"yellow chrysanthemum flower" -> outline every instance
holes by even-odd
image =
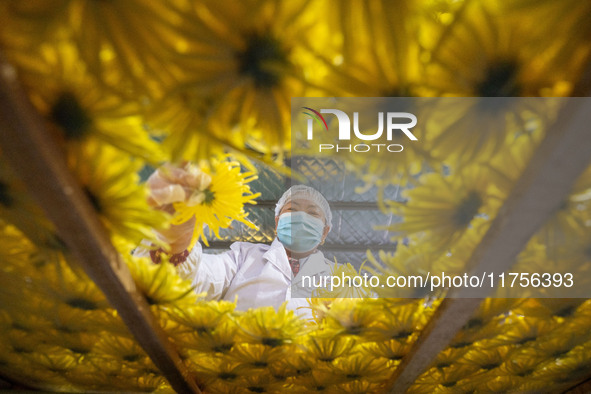
[[[383,342],[367,343],[361,347],[361,352],[369,357],[382,357],[391,361],[393,366],[397,366],[408,352],[412,343],[405,342],[395,339],[391,339]]]
[[[38,294],[39,290],[34,284],[43,281],[42,265],[47,261],[38,259],[39,255],[36,250],[35,245],[28,240],[16,227],[6,224],[0,220],[0,259],[3,263],[0,267],[0,297],[2,309],[9,311],[12,314],[19,313],[34,315],[33,311],[38,311],[38,306],[42,307],[46,305]],[[32,300],[25,305],[14,303],[13,299],[21,299]],[[54,256],[44,256],[48,262],[54,262]]]
[[[309,47],[318,47],[330,42],[330,33],[325,24],[319,23],[321,12],[304,1],[298,0],[287,3],[276,0],[250,0],[231,5],[210,0],[191,4],[183,12],[183,30],[189,40],[184,48],[180,48],[177,64],[185,70],[180,82],[170,87],[169,94],[150,108],[150,123],[155,132],[165,131],[165,135],[170,135],[163,143],[188,160],[201,159],[217,146],[224,145],[247,151],[256,156],[269,155],[289,148],[290,142],[289,124],[290,110],[289,98],[303,95],[308,74],[316,74],[323,64],[303,69],[316,58]],[[182,119],[182,123],[168,121],[173,119]],[[329,50],[325,45],[323,51]]]
[[[282,347],[272,347],[260,344],[238,343],[233,347],[229,354],[232,359],[239,363],[244,364],[259,369],[265,369],[274,363],[287,356],[288,352]]]
[[[15,363],[18,367],[12,367],[9,369],[11,377],[17,382],[21,382],[29,387],[37,388],[40,389],[50,387],[63,387],[67,390],[73,391],[73,389],[67,382],[67,381],[60,372],[54,372],[48,369],[32,367],[29,356],[23,358],[24,361],[19,361]]]
[[[573,0],[566,0],[558,2],[547,0],[533,2],[529,0],[519,0],[510,2],[498,1],[502,14],[512,14],[518,16],[524,16],[533,21],[544,21],[544,31],[548,34],[552,33],[553,39],[557,41],[562,38],[562,42],[558,46],[553,53],[553,64],[555,72],[559,72],[565,75],[570,75],[573,81],[578,80],[583,69],[581,67],[583,61],[589,54],[590,48],[588,38],[591,31],[590,17],[591,13],[590,3]]]
[[[314,324],[322,324],[326,315],[330,308],[330,306],[335,299],[330,298],[326,298],[312,297],[314,298],[307,299],[309,307],[313,317],[310,321],[310,323]]]
[[[86,363],[73,368],[68,374],[68,381],[79,390],[95,390],[99,391],[103,390],[107,390],[111,382],[109,374],[105,371],[99,368],[95,368],[92,364]]]
[[[476,166],[448,176],[438,173],[431,173],[420,176],[418,187],[404,191],[404,196],[409,200],[405,203],[387,202],[392,212],[402,217],[404,222],[391,225],[387,229],[397,232],[401,237],[417,233],[424,233],[421,242],[429,242],[433,249],[446,250],[453,246],[470,226],[479,223],[474,221],[475,218],[485,216],[489,219],[493,218],[500,203],[495,191],[487,181],[486,172]]]
[[[233,384],[234,383],[225,382],[218,379],[206,388],[210,391],[208,392],[223,394],[250,394],[251,392],[244,388]]]
[[[203,355],[198,358],[196,357],[191,359],[194,366],[193,370],[197,373],[199,380],[208,386],[214,383],[218,380],[225,383],[232,383],[242,376],[248,375],[251,369],[246,366],[218,356],[208,355]]]
[[[337,358],[329,367],[346,382],[349,382],[359,380],[363,380],[376,383],[386,381],[392,372],[386,359],[372,358],[359,354],[355,354],[349,356]]]
[[[558,98],[509,98],[505,97],[481,98],[456,98],[446,97],[428,101],[429,108],[423,115],[424,130],[422,144],[426,150],[430,151],[433,158],[432,163],[445,163],[462,167],[474,163],[488,163],[492,157],[507,150],[516,150],[511,145],[520,137],[530,137],[533,149],[557,115],[556,114],[561,102]],[[527,163],[526,159],[515,159],[519,163]],[[510,176],[517,177],[520,171]],[[500,163],[507,166],[511,163]]]
[[[547,101],[542,102],[526,98],[522,99],[517,97],[562,96],[569,94],[574,82],[573,73],[566,72],[560,66],[562,61],[559,57],[573,57],[578,47],[567,45],[572,50],[570,54],[557,55],[565,41],[546,28],[542,29],[534,18],[525,18],[519,13],[500,13],[495,7],[498,2],[486,2],[469,0],[461,10],[456,21],[448,26],[428,57],[424,82],[432,90],[424,94],[439,96],[457,96],[462,98],[441,100],[442,107],[434,112],[438,116],[430,121],[428,148],[437,159],[452,159],[463,163],[474,160],[486,161],[495,153],[499,152],[507,141],[511,141],[516,133],[531,129],[532,122],[545,126],[553,117],[555,110]],[[575,69],[581,67],[581,59],[577,57]],[[462,97],[489,97],[489,99],[467,99]]]
[[[435,95],[453,95],[461,97],[517,97],[560,96],[568,94],[572,85],[572,76],[556,66],[558,49],[564,46],[563,36],[556,36],[553,31],[542,27],[535,18],[524,18],[521,13],[500,13],[496,1],[487,2],[467,0],[457,19],[441,34],[441,39],[432,49],[427,67],[426,84],[431,87]],[[568,45],[572,56],[577,47]]]
[[[386,107],[386,100],[381,98],[397,97],[406,98],[397,102],[401,108],[406,108],[416,115],[418,110],[416,103],[421,102],[411,98],[419,95],[415,87],[421,83],[420,78],[422,67],[420,60],[419,32],[432,31],[424,26],[426,11],[417,3],[403,0],[392,2],[364,0],[352,2],[328,1],[332,13],[326,16],[329,24],[335,32],[335,37],[343,36],[339,41],[343,51],[332,58],[323,53],[322,59],[329,69],[327,75],[318,75],[315,85],[321,86],[330,96],[345,97],[367,97],[364,101],[357,104],[356,111],[363,114],[363,105],[374,111],[378,108]],[[334,153],[349,162],[362,179],[369,184],[383,185],[395,183],[403,185],[412,180],[412,176],[420,173],[430,159],[430,153],[424,149],[424,144],[410,143],[405,135],[395,132],[391,143],[404,143],[404,151],[396,154],[396,159],[392,161],[392,154],[384,149],[369,155],[351,155],[347,153]],[[374,130],[378,125],[370,124],[375,120],[362,118],[361,123]],[[321,134],[319,143],[336,143],[326,134]],[[422,135],[420,122],[412,131]],[[353,137],[352,144],[365,142]],[[321,96],[327,93],[322,90],[312,96]]]
[[[523,345],[536,340],[552,331],[556,327],[556,323],[538,319],[512,315],[504,324],[504,328],[502,333],[493,339],[494,342],[503,345]]]
[[[510,351],[510,346],[496,346],[498,347],[486,348],[473,347],[469,349],[467,353],[461,357],[458,361],[459,364],[463,364],[471,366],[476,366],[485,371],[492,370],[500,366],[507,357]]]
[[[453,348],[462,348],[473,345],[476,345],[477,342],[489,339],[494,338],[503,333],[503,317],[497,317],[486,324],[482,324],[476,319],[470,319],[466,325],[458,332],[450,343],[449,346]]]
[[[237,220],[252,228],[257,227],[246,219],[248,214],[244,211],[244,204],[248,203],[253,204],[260,193],[252,194],[247,184],[258,177],[251,173],[241,173],[238,163],[222,159],[212,160],[212,167],[204,167],[203,171],[211,176],[211,183],[202,190],[195,190],[188,200],[174,203],[175,214],[172,220],[172,224],[181,224],[195,218],[195,225],[191,242],[190,249],[201,238],[206,245],[208,245],[203,229],[205,223],[214,235],[219,238],[219,229],[228,227],[233,220]]]
[[[319,331],[316,331],[305,337],[304,341],[301,346],[305,346],[305,355],[321,363],[332,363],[336,358],[350,354],[356,343],[353,337],[343,336],[329,336]]]
[[[466,324],[465,328],[474,328],[486,325],[487,324],[496,319],[503,318],[508,315],[511,311],[519,306],[523,299],[509,298],[487,298],[481,302],[478,308],[468,321]]]
[[[80,270],[75,271],[69,268],[66,263],[62,261],[58,264],[42,268],[45,275],[44,280],[38,284],[38,291],[43,294],[50,300],[57,301],[77,310],[84,311],[92,311],[105,309],[110,307],[105,297],[98,287]]]
[[[570,193],[538,232],[532,242],[539,242],[546,246],[546,258],[554,262],[563,271],[570,271],[576,274],[580,273],[581,280],[589,276],[583,273],[588,271],[591,258],[591,166],[580,176]],[[583,282],[579,282],[576,286],[580,286]]]
[[[352,2],[328,1],[329,7],[334,10],[327,18],[329,24],[342,38],[339,43],[342,47],[341,54],[330,59],[325,55],[323,60],[329,64],[330,72],[320,81],[329,91],[332,96],[379,97],[398,97],[415,96],[413,89],[420,75],[421,65],[418,60],[420,49],[416,36],[418,32],[417,28],[425,16],[424,10],[418,3],[401,0],[392,3],[370,0]]]
[[[327,328],[332,335],[342,334],[347,335],[360,336],[367,332],[379,317],[382,311],[371,308],[364,308],[360,307],[360,303],[368,301],[364,299],[335,299],[331,304],[324,317],[324,322]]]
[[[412,343],[417,337],[420,331],[424,326],[428,320],[430,314],[422,303],[410,303],[392,308],[387,307],[390,301],[386,299],[377,299],[379,300],[366,299],[358,307],[372,310],[379,313],[371,327],[363,334],[363,338],[370,341],[386,341],[390,339],[395,339],[404,342]]]
[[[93,350],[93,352],[102,357],[116,361],[122,364],[128,363],[127,367],[155,368],[151,361],[144,351],[135,340],[123,337],[113,335],[109,335],[103,337],[96,345]]]
[[[533,378],[527,380],[519,386],[515,387],[515,392],[540,392],[557,390],[557,387],[553,387],[553,383],[550,379],[546,378],[535,378],[531,377]]]
[[[0,271],[0,281],[3,285],[0,294],[0,298],[3,311],[1,316],[0,342],[10,345],[8,353],[0,349],[3,353],[0,358],[11,354],[9,368],[17,368],[7,374],[13,378],[25,381],[33,387],[61,387],[76,391],[84,387],[70,381],[69,376],[90,362],[97,342],[105,337],[105,332],[129,334],[125,326],[108,305],[103,295],[92,281],[79,271],[69,267],[64,258],[57,259],[54,255],[42,264],[36,262],[38,258],[32,259],[28,257],[38,253],[26,242],[23,246],[15,245],[11,246],[12,251],[7,251],[9,256],[28,244],[27,255],[22,255],[22,260],[3,259],[3,267]],[[3,229],[5,242],[11,239],[10,229]],[[12,284],[4,283],[6,279],[11,280]],[[17,278],[23,278],[22,284]]]
[[[85,365],[86,361],[83,358],[90,354],[94,346],[101,339],[101,334],[85,331],[88,328],[86,323],[83,331],[73,332],[68,330],[69,326],[63,324],[58,331],[58,329],[49,330],[48,332],[41,334],[44,343],[62,347],[70,352],[75,356],[81,358],[80,363]]]
[[[335,298],[362,298],[371,296],[372,292],[372,289],[362,286],[357,286],[347,283],[342,283],[341,286],[336,286],[332,289],[326,287],[320,287],[314,290],[313,294],[314,298],[322,298],[326,299]],[[342,263],[340,264],[334,264],[331,268],[331,277],[354,277],[359,275],[358,271],[351,263]]]
[[[549,359],[557,361],[565,356],[576,347],[581,345],[588,341],[589,337],[588,333],[572,332],[569,328],[571,327],[562,327],[551,332],[542,339],[531,344],[531,347],[535,349],[539,354],[544,356]]]
[[[277,310],[272,307],[262,307],[255,309],[251,309],[246,312],[237,319],[238,333],[238,339],[246,343],[256,343],[265,345],[273,348],[279,346],[293,342],[297,338],[306,333],[304,320],[299,317],[291,310],[286,310],[286,304],[284,304]]]
[[[304,352],[302,348],[291,345],[287,347],[289,356],[282,359],[270,365],[269,371],[274,378],[279,381],[283,381],[287,383],[293,383],[308,378],[317,368],[310,356]]]
[[[316,394],[319,392],[336,393],[340,392],[338,388],[337,384],[342,382],[342,378],[329,371],[319,368],[314,368],[311,372],[297,377],[293,381],[292,391],[304,394]]]
[[[53,226],[49,221],[40,207],[35,202],[22,184],[3,160],[0,151],[0,226],[6,227],[6,222],[15,226],[30,240],[38,247],[61,250],[64,246],[57,234]]]
[[[407,392],[411,394],[429,394],[433,393],[442,394],[452,394],[457,391],[457,387],[445,387],[440,384],[442,376],[442,372],[437,370],[429,370],[418,377],[409,388]]]
[[[77,366],[78,362],[77,358],[70,352],[60,347],[52,346],[40,346],[36,351],[36,352],[28,356],[35,367],[63,374],[68,372]]]
[[[383,392],[386,388],[384,382],[373,382],[365,380],[359,380],[355,381],[338,385],[334,391],[335,393],[339,393],[343,392],[355,394],[362,394],[374,392]]]
[[[68,263],[64,257],[57,254],[45,256],[26,243],[15,249],[5,251],[8,258],[3,259],[4,265],[0,273],[2,309],[9,313],[13,324],[30,332],[37,332],[47,343],[58,342],[60,334],[75,334],[88,331],[90,326],[96,331],[108,327],[108,330],[127,333],[125,327],[96,285],[78,268],[72,269],[69,264],[76,264],[70,256]],[[10,256],[18,252],[19,247],[26,247],[26,253],[21,255],[21,261],[12,260]],[[10,232],[5,232],[4,242],[10,240]]]
[[[508,140],[498,154],[494,156],[486,166],[490,168],[489,178],[492,183],[502,192],[503,196],[508,196],[516,182],[519,178],[529,162],[542,139],[545,133],[540,130],[535,130],[537,132],[520,135]]]
[[[565,318],[573,316],[580,305],[587,300],[583,298],[530,298],[526,300],[516,308],[514,310],[515,313],[530,317],[545,319],[558,318]]]
[[[427,371],[419,377],[413,385],[418,388],[422,385],[429,386],[434,385],[434,392],[450,393],[457,392],[463,392],[460,387],[478,371],[478,367],[473,365],[466,365],[456,364],[443,369],[439,369],[433,368]],[[414,392],[414,390],[409,390],[410,392]]]
[[[431,367],[441,370],[457,363],[470,349],[470,347],[463,347],[459,348],[447,347],[447,348],[438,353],[431,364]]]
[[[561,205],[553,214],[539,231],[535,234],[535,239],[547,245],[547,253],[549,259],[558,260],[578,260],[579,265],[589,261],[590,253],[589,240],[591,240],[591,228],[589,225],[591,221],[588,217],[591,210],[591,199],[579,200],[576,195],[571,195],[564,199]]]
[[[109,304],[106,298],[97,286],[79,268],[74,270],[63,260],[57,263],[43,267],[43,278],[36,281],[36,290],[39,297],[43,299],[43,309],[39,309],[37,313],[50,321],[58,331],[75,332],[89,331],[90,326],[94,332],[104,330],[122,335],[130,335],[128,330],[115,311]]]
[[[577,225],[578,221],[574,211],[560,212],[556,214],[554,219],[545,225],[528,243],[519,255],[515,264],[511,269],[515,272],[523,272],[528,274],[541,273],[552,273],[550,277],[543,280],[550,279],[553,285],[548,287],[520,289],[516,296],[544,297],[559,298],[585,296],[585,291],[591,283],[588,273],[591,266],[591,261],[588,254],[588,240],[591,240],[591,233]],[[575,285],[565,293],[565,288],[560,286],[561,281],[568,283],[570,274],[576,279]],[[554,277],[554,273],[563,275]],[[566,215],[559,219],[556,216]],[[570,236],[578,237],[572,240]],[[568,231],[567,235],[562,231]]]
[[[468,269],[468,264],[473,253],[489,229],[491,222],[484,214],[475,218],[470,225],[456,242],[450,246],[448,250],[432,263],[434,269],[430,272],[438,274],[443,272],[455,275],[463,275]],[[411,237],[409,240],[419,244],[422,247],[425,242],[420,242],[424,237],[417,240]],[[496,294],[497,298],[503,295]],[[505,289],[499,289],[500,292]]]
[[[13,354],[16,354],[24,356],[31,354],[42,344],[40,337],[33,335],[29,331],[18,328],[12,327],[10,328],[4,329],[2,333],[3,341],[1,341],[7,345],[3,350],[8,351]],[[26,361],[25,359],[20,361]]]
[[[239,329],[234,320],[226,316],[218,322],[214,329],[210,329],[206,327],[197,328],[195,331],[188,333],[174,336],[175,340],[182,344],[186,349],[195,350],[202,353],[190,353],[190,358],[199,357],[204,353],[213,353],[228,354],[235,346],[237,333]]]
[[[591,322],[589,319],[590,315],[589,313],[588,300],[580,306],[575,312],[573,316],[569,319],[565,321],[564,329],[576,336],[576,337],[586,341],[591,340]]]
[[[201,333],[213,331],[218,326],[226,319],[230,319],[235,307],[235,303],[224,301],[215,301],[205,302],[201,301],[193,305],[186,306],[184,305],[180,308],[175,308],[170,314],[170,319],[174,320],[180,327],[169,334],[174,335],[180,335],[195,332]]]
[[[367,257],[372,266],[365,268],[371,273],[379,277],[381,283],[387,283],[388,277],[421,277],[425,279],[428,272],[434,273],[443,271],[448,272],[452,271],[449,266],[438,264],[444,260],[440,258],[441,253],[431,249],[427,242],[422,242],[420,237],[411,237],[407,245],[400,243],[394,253],[388,253],[380,250],[377,258],[368,250]],[[411,283],[404,283],[404,285],[394,286],[378,287],[374,289],[378,296],[386,298],[396,298],[403,302],[413,303],[418,299],[433,295],[428,287],[421,287],[419,281]]]
[[[141,161],[122,154],[112,147],[96,142],[90,142],[71,151],[68,158],[68,165],[74,173],[90,201],[94,209],[113,238],[123,238],[135,245],[139,245],[142,240],[149,239],[156,242],[153,229],[164,227],[168,214],[149,208],[147,201],[147,191],[139,182],[138,172],[142,167]],[[121,253],[129,253],[131,250],[125,250]]]
[[[20,47],[33,47],[40,44],[53,41],[65,36],[72,40],[82,59],[95,76],[108,85],[140,93],[161,94],[162,86],[179,77],[179,69],[170,55],[180,47],[186,47],[186,41],[180,28],[183,15],[170,5],[184,3],[180,1],[168,1],[164,4],[141,0],[135,0],[123,3],[115,2],[98,3],[81,0],[42,0],[33,2],[9,2],[3,6],[2,13],[3,33],[0,37],[5,45]]]
[[[103,82],[90,75],[85,66],[80,60],[77,50],[68,41],[60,41],[56,43],[42,45],[35,51],[25,53],[18,51],[8,53],[11,61],[17,68],[18,74],[32,102],[39,112],[47,119],[50,130],[55,133],[57,138],[76,145],[91,139],[97,138],[130,154],[155,164],[166,159],[158,143],[151,138],[145,129],[144,121],[141,115],[141,105],[137,100],[122,92],[105,86]]]
[[[237,387],[246,388],[246,393],[274,393],[279,394],[286,391],[286,387],[287,385],[285,381],[275,379],[275,378],[265,374],[251,374],[246,376],[239,378],[236,383]]]
[[[582,346],[578,346],[568,353],[566,357],[560,359],[560,361],[556,363],[551,368],[551,372],[556,380],[568,381],[581,380],[587,375],[589,370],[591,367],[591,352],[590,354],[591,345],[589,342]]]
[[[545,364],[548,360],[547,356],[536,349],[526,349],[525,351],[515,352],[510,355],[496,371],[501,376],[505,375],[522,377],[526,378],[533,374]]]
[[[153,305],[162,308],[172,307],[180,309],[191,306],[197,302],[197,296],[189,281],[181,279],[172,264],[153,264],[152,261],[146,258],[135,258],[126,256],[127,264],[138,290],[144,295],[149,305]]]

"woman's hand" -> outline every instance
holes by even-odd
[[[193,167],[186,163],[178,167],[167,163],[155,171],[149,178],[147,182],[149,189],[148,203],[155,208],[171,214],[175,213],[173,203],[178,202],[187,201],[196,190],[201,190],[207,187],[211,180],[208,175]],[[195,218],[179,225],[172,225],[167,229],[158,231],[158,237],[171,246],[170,254],[181,253],[188,248],[192,237],[195,223]]]
[[[209,175],[202,172],[197,168],[187,163],[177,167],[169,163],[167,163],[155,171],[149,178],[147,182],[150,192],[148,199],[150,205],[159,209],[170,210],[171,204],[175,202],[187,201],[196,190],[202,190],[208,187],[212,179]]]

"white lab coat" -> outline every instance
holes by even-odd
[[[330,276],[335,263],[325,259],[322,253],[318,251],[300,261],[300,271],[294,279],[283,244],[276,238],[271,245],[242,242],[234,242],[228,251],[218,255],[206,254],[202,252],[201,244],[197,243],[185,262],[177,267],[179,273],[183,278],[190,279],[197,293],[207,292],[206,299],[234,301],[237,297],[237,310],[245,310],[265,306],[272,306],[277,308],[287,301],[287,307],[303,317],[311,318],[311,314],[306,297],[310,297],[314,288],[301,286],[301,277],[306,276],[317,277]]]

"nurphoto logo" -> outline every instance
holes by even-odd
[[[359,124],[359,112],[353,112],[353,133],[356,138],[363,141],[376,141],[382,138],[385,129],[385,136],[387,143],[336,144],[322,143],[318,145],[318,152],[328,151],[332,151],[366,152],[375,151],[379,152],[383,149],[389,152],[399,152],[403,151],[403,145],[395,143],[390,143],[395,136],[405,135],[409,140],[416,141],[419,139],[410,131],[417,123],[417,118],[414,114],[406,112],[381,112],[377,113],[378,119],[377,131],[373,132],[366,130],[361,130]],[[311,116],[307,120],[307,140],[314,141],[314,122],[316,122],[323,132],[329,132],[329,123],[322,114],[331,114],[335,116],[338,123],[338,141],[351,141],[351,123],[349,115],[342,110],[334,109],[320,109],[320,112],[309,107],[303,107],[305,114]]]

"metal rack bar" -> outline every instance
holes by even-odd
[[[3,155],[23,181],[53,222],[70,250],[93,281],[98,285],[140,344],[174,389],[180,393],[200,393],[199,389],[162,329],[154,318],[144,297],[138,290],[127,267],[111,243],[107,233],[77,181],[68,170],[62,152],[47,130],[44,121],[31,104],[17,80],[15,70],[0,52],[0,145]]]
[[[515,258],[534,234],[560,206],[569,193],[576,180],[591,162],[591,140],[588,129],[591,119],[591,98],[568,98],[569,104],[561,110],[556,121],[537,150],[489,229],[469,260],[467,268],[469,275],[480,275],[494,266],[499,273],[510,268],[514,262]],[[487,294],[480,289],[461,288],[445,299],[427,325],[410,351],[395,371],[389,382],[391,393],[404,393],[422,372],[426,370],[439,352],[445,348],[455,335],[467,322]]]
[[[326,243],[319,248],[322,251],[355,252],[364,253],[368,250],[379,250],[389,252],[394,252],[397,247],[397,243],[387,244],[378,244],[356,245],[349,245]],[[204,250],[220,250],[229,249],[230,247],[235,241],[209,241],[209,246],[204,248]],[[268,245],[272,244],[269,242],[260,242]]]
[[[369,202],[341,201],[328,201],[330,207],[332,211],[339,210],[353,210],[357,211],[362,210],[380,210],[377,202]],[[253,207],[270,208],[274,209],[277,203],[277,200],[257,200],[257,204]]]

